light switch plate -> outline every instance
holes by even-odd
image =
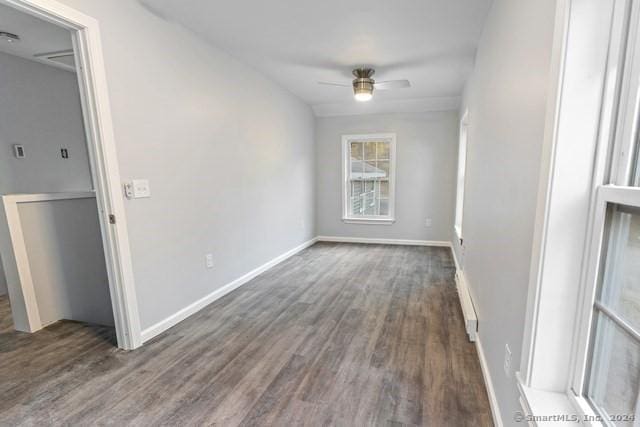
[[[130,199],[147,198],[151,197],[149,181],[145,179],[134,179],[124,185],[124,188],[126,197]]]

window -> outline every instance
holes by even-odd
[[[640,208],[610,203],[621,196],[620,192],[609,193],[607,189],[602,191],[602,201],[608,204],[606,218],[608,236],[604,240],[603,263],[600,285],[592,308],[594,330],[590,346],[590,369],[586,373],[588,377],[586,396],[597,411],[607,419],[620,415],[634,415],[640,412],[637,402],[640,397]],[[619,419],[618,425],[633,425],[630,418],[628,424]],[[640,198],[636,201],[640,204]]]
[[[348,222],[388,224],[394,222],[395,152],[395,134],[375,134],[371,135],[344,135],[342,140],[343,160],[343,221]]]
[[[467,143],[468,112],[465,112],[460,123],[459,148],[457,183],[456,208],[455,215],[455,231],[459,240],[462,242],[462,230],[464,201],[465,181],[466,167]]]
[[[586,296],[580,326],[583,346],[577,348],[579,362],[574,375],[573,388],[608,425],[631,426],[640,424],[640,190],[639,183],[640,160],[638,156],[639,145],[637,131],[640,120],[637,103],[640,92],[640,64],[635,59],[624,72],[621,95],[619,101],[619,121],[615,131],[615,138],[610,163],[608,184],[598,186],[594,209],[594,217],[591,227],[591,243],[587,261]],[[636,57],[639,52],[633,52]]]
[[[554,106],[547,112],[540,181],[531,264],[527,313],[520,370],[517,374],[523,412],[528,415],[549,416],[555,414],[584,417],[584,425],[630,426],[640,424],[640,189],[638,185],[638,132],[640,121],[640,2],[558,1],[554,44],[552,74],[554,83],[548,95]]]

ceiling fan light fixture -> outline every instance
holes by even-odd
[[[375,73],[375,69],[362,67],[354,69],[352,72],[355,78],[352,82],[351,86],[353,90],[356,101],[363,102],[370,101],[373,97],[374,89],[379,90],[401,89],[411,87],[411,85],[409,81],[405,79],[401,80],[389,80],[376,83],[376,82],[372,77]],[[329,86],[350,87],[348,84],[318,81],[318,84]]]
[[[356,100],[361,102],[365,102],[371,100],[373,96],[374,84],[373,80],[369,78],[358,78],[353,81],[354,96]]]
[[[362,102],[366,102],[371,100],[373,96],[374,95],[370,92],[365,91],[361,92],[356,91],[354,96],[357,101]]]

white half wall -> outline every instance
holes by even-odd
[[[136,290],[142,329],[147,329],[162,322],[225,285],[314,237],[314,117],[310,108],[289,92],[221,50],[206,43],[190,31],[153,14],[136,1],[62,0],[65,4],[99,20],[121,177],[125,180],[137,178],[149,179],[152,198],[126,201],[126,209]],[[205,254],[213,254],[214,268],[206,269]]]
[[[556,1],[516,2],[509,0],[495,0],[490,11],[478,50],[474,72],[466,87],[461,111],[469,110],[467,162],[463,225],[464,251],[460,246],[452,228],[450,233],[458,259],[464,272],[478,317],[478,332],[492,385],[504,425],[512,425],[514,412],[520,410],[515,374],[519,370],[525,317],[534,226],[548,90],[550,86],[550,70]],[[506,343],[512,351],[510,375],[506,375],[503,368]]]
[[[88,198],[38,201],[18,204],[18,210],[36,299],[41,322],[43,326],[61,319],[67,319],[105,325],[114,325],[110,294],[95,197]]]
[[[449,241],[452,227],[455,197],[455,178],[457,159],[458,111],[439,112],[343,116],[318,118],[316,128],[316,170],[317,176],[316,227],[318,236],[381,239],[432,241]],[[397,138],[396,145],[396,192],[395,223],[389,225],[349,224],[342,222],[342,176],[341,137],[346,134],[368,134],[373,133],[395,133]],[[425,222],[428,217],[432,220],[432,227],[426,227]]]

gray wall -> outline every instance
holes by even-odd
[[[70,190],[88,190],[92,187],[77,80],[73,73],[0,52],[0,194],[60,192]],[[23,144],[27,155],[25,159],[15,159],[12,144]],[[0,262],[0,295],[6,294],[6,279]],[[61,159],[60,147],[69,149],[69,159]]]
[[[429,113],[366,115],[319,118],[316,125],[317,217],[317,234],[323,236],[449,241],[453,222],[453,211],[455,200],[455,179],[457,155],[458,115],[457,111]],[[377,133],[378,132],[395,132],[397,137],[396,148],[397,153],[396,168],[396,222],[391,225],[344,224],[342,220],[341,153],[341,137],[345,134]],[[428,228],[424,225],[426,218],[432,218],[432,226]]]
[[[70,72],[0,52],[0,137],[0,194],[37,193],[90,190],[92,187],[78,86],[75,73]],[[23,159],[15,159],[12,144],[23,144],[27,156]],[[69,150],[69,159],[62,159],[60,150],[63,146]]]
[[[509,0],[496,0],[492,6],[478,50],[475,69],[466,89],[463,110],[468,107],[470,120],[468,143],[466,185],[463,226],[464,259],[458,244],[454,243],[456,253],[460,256],[478,314],[480,336],[504,422],[511,426],[514,411],[519,410],[518,393],[514,375],[508,378],[503,371],[505,343],[511,347],[513,372],[519,371],[531,256],[533,232],[548,88],[550,84],[550,62],[556,1],[550,0],[527,2],[516,2]],[[457,242],[452,230],[452,241]]]
[[[106,325],[113,325],[113,315],[103,249],[98,220],[98,212],[95,198],[88,198],[24,203],[19,203],[18,210],[23,230],[25,246],[29,257],[29,264],[41,321],[45,325],[61,319],[68,319]]]
[[[240,63],[228,54],[202,41],[192,33],[149,12],[136,1],[62,0],[68,5],[99,20],[122,180],[148,177],[153,197],[125,202],[136,287],[142,327],[148,328],[238,277],[314,237],[314,119],[311,109],[290,93],[263,77],[258,71]],[[215,266],[211,271],[205,268],[205,253],[213,253]]]

